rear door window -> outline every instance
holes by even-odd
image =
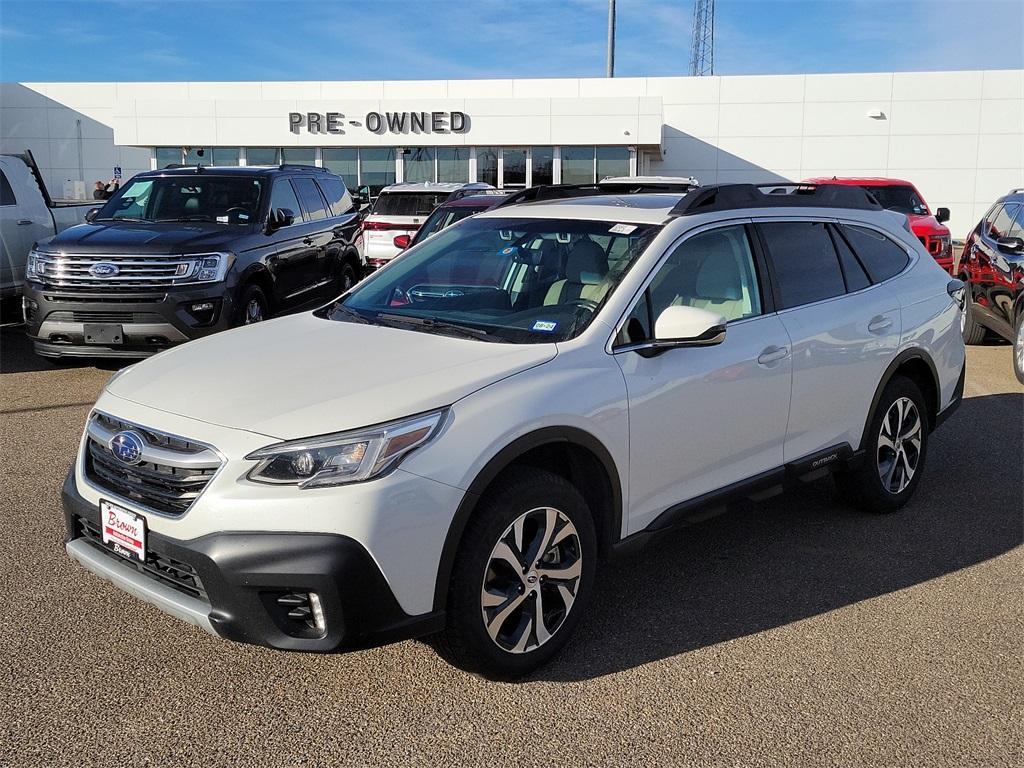
[[[383,193],[377,199],[371,212],[372,215],[410,216],[429,216],[435,208],[447,199],[448,193],[412,193],[396,192],[394,193]]]
[[[315,180],[328,204],[330,210],[334,216],[339,216],[350,211],[352,207],[351,200],[348,194],[342,179],[338,177],[325,176]]]
[[[0,206],[9,206],[16,205],[16,201],[13,190],[5,174],[0,170]]]
[[[325,202],[314,180],[310,178],[297,178],[292,181],[308,220],[312,221],[321,220],[328,217]]]
[[[796,307],[846,294],[846,288],[838,257],[825,223],[821,222],[766,222],[758,225],[772,263],[779,309]]]
[[[852,225],[840,224],[839,229],[864,265],[872,282],[879,283],[901,273],[908,265],[910,257],[904,249],[880,233],[870,229]]]

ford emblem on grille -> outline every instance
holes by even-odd
[[[120,271],[118,266],[116,264],[107,262],[99,262],[89,267],[89,273],[95,277],[108,277],[117,275]]]
[[[140,435],[131,431],[123,431],[118,433],[110,440],[109,447],[112,453],[117,459],[126,464],[133,465],[138,464],[142,459],[142,454],[145,444]]]

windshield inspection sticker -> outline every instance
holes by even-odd
[[[610,228],[609,232],[613,234],[627,235],[633,232],[637,227],[634,225],[624,224],[620,223],[615,225]]]
[[[554,321],[549,321],[537,320],[532,327],[532,330],[536,331],[551,332],[557,329],[558,323]]]

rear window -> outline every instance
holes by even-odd
[[[825,224],[820,222],[771,222],[758,225],[771,257],[776,286],[779,296],[780,310],[815,302],[845,294],[846,288],[838,257]]]
[[[863,264],[873,282],[877,283],[890,278],[903,271],[909,262],[909,256],[906,251],[883,235],[873,230],[851,225],[842,224],[839,228]]]
[[[449,193],[418,193],[396,192],[394,193],[382,193],[377,199],[371,212],[372,215],[412,216],[428,216],[439,205],[447,199]]]
[[[884,185],[878,186],[862,185],[862,188],[872,194],[884,208],[906,214],[928,215],[928,208],[917,194],[913,187],[905,185]]]

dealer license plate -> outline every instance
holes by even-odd
[[[101,500],[100,505],[103,544],[110,546],[114,552],[124,557],[145,562],[146,522],[144,517],[107,501]]]

